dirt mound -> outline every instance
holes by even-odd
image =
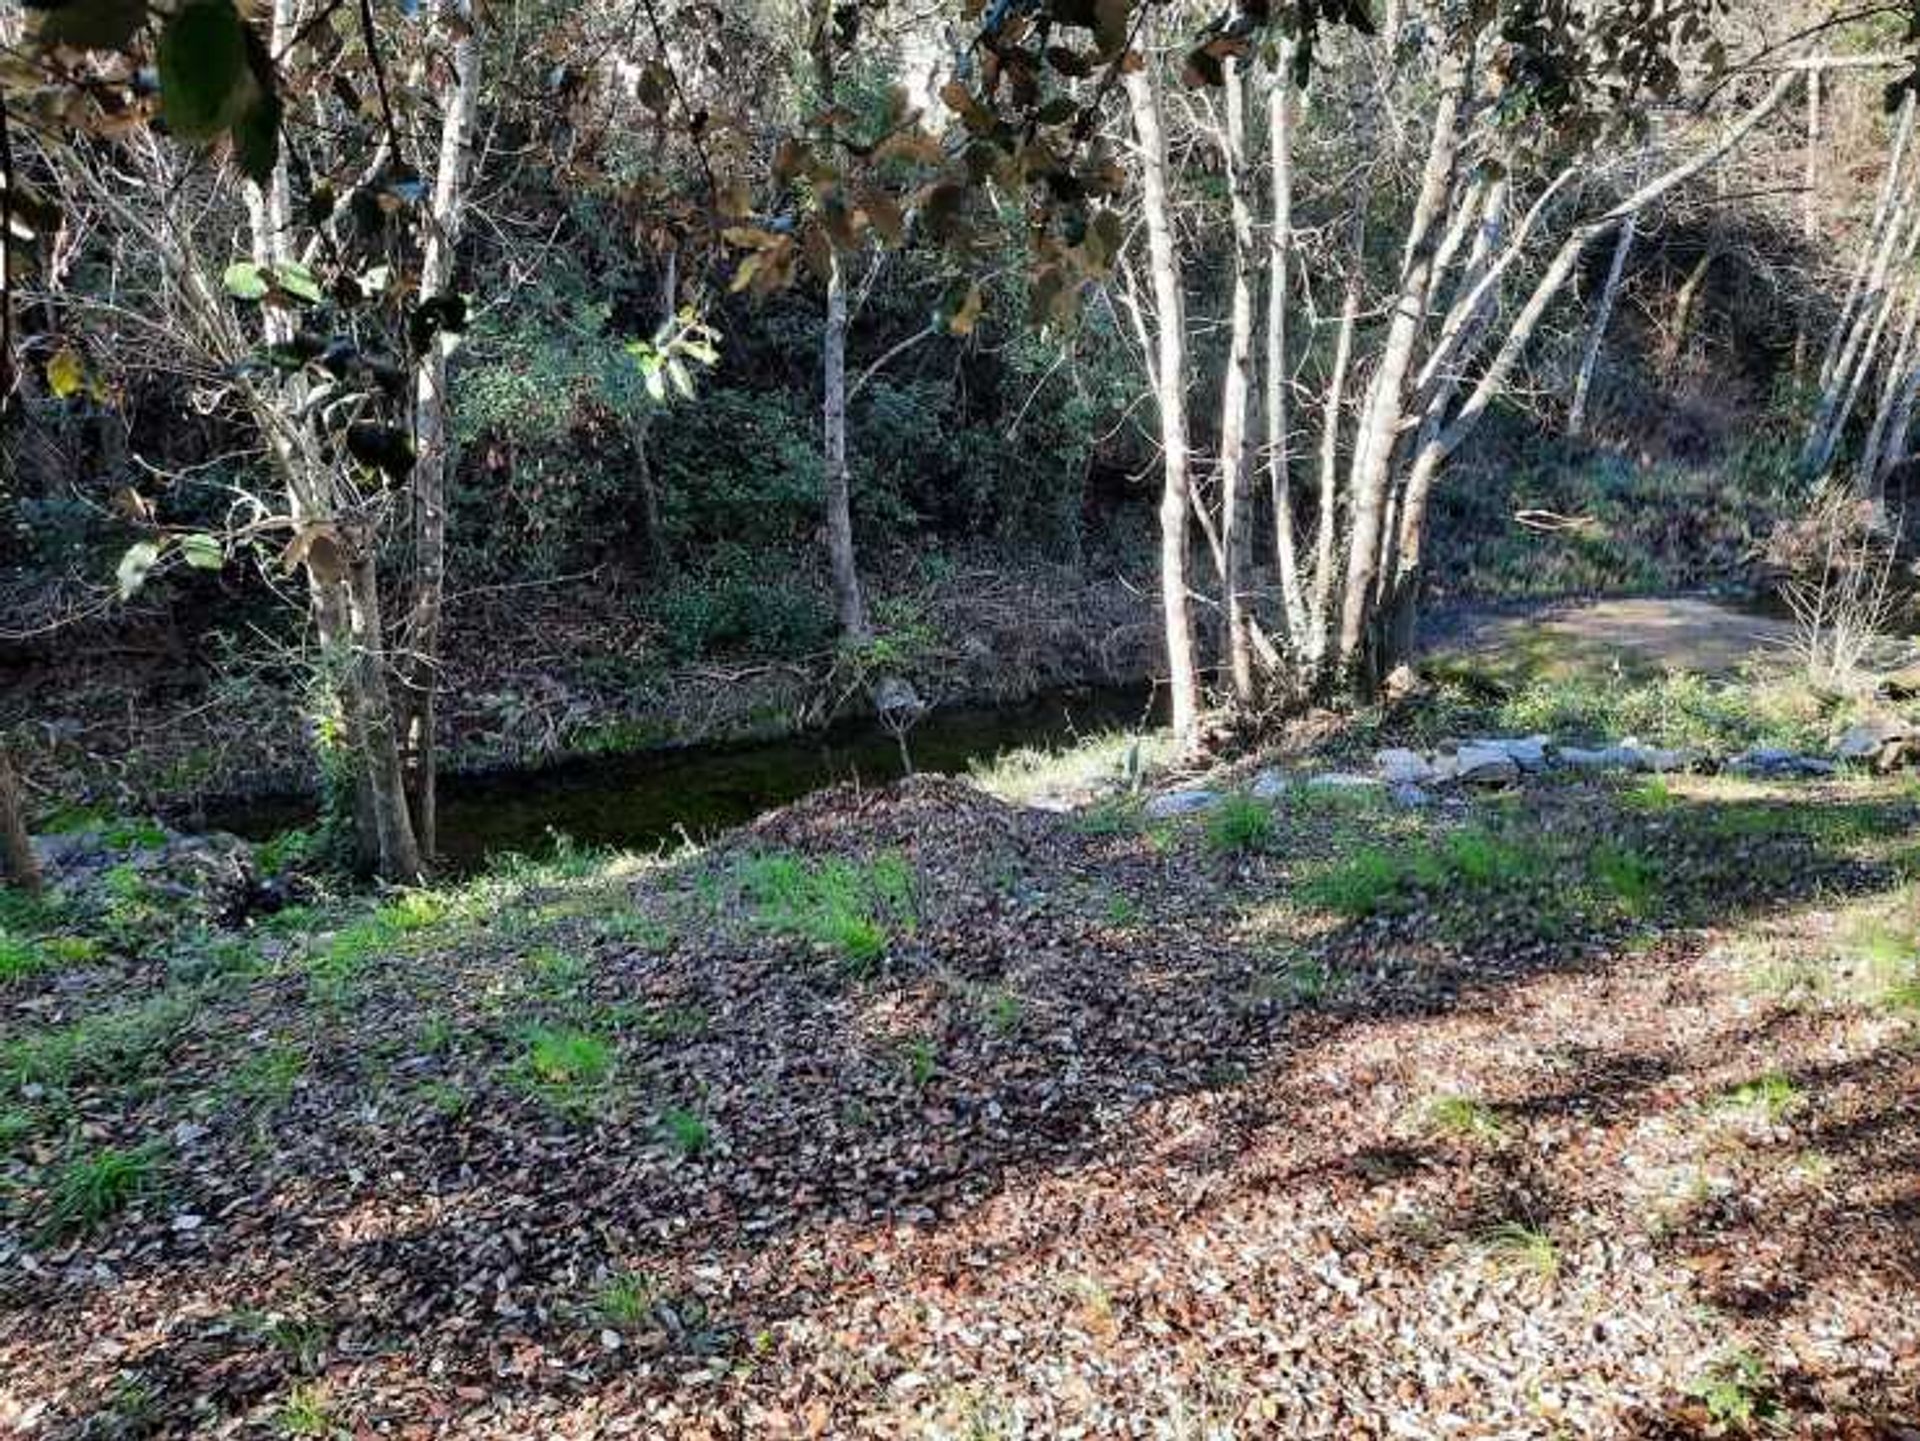
[[[766,814],[734,835],[734,845],[746,849],[783,848],[811,854],[904,851],[939,848],[966,837],[977,843],[989,837],[1013,837],[1032,824],[1033,815],[1010,806],[962,779],[922,774],[879,788],[847,784],[822,791]]]

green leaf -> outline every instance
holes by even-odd
[[[684,398],[693,399],[694,388],[689,374],[684,364],[679,359],[672,359],[667,362],[666,371],[674,386]]]
[[[225,555],[221,542],[215,537],[207,534],[196,533],[180,537],[179,542],[184,560],[192,568],[209,571],[218,571],[224,567]]]
[[[159,559],[160,544],[149,541],[141,541],[132,544],[123,555],[116,569],[116,576],[120,598],[124,601],[131,598],[140,588]]]
[[[229,0],[190,0],[168,23],[159,41],[157,59],[161,87],[162,117],[175,135],[188,140],[209,141],[229,128],[258,89],[247,63],[245,33],[239,16]]]
[[[34,11],[37,21],[33,34],[41,45],[65,45],[80,49],[125,50],[147,18],[146,0],[66,0],[66,2]]]
[[[664,372],[658,368],[644,371],[644,384],[649,396],[657,402],[663,402],[666,397],[666,380]]]
[[[228,293],[238,299],[257,302],[267,294],[269,286],[261,267],[251,262],[235,262],[227,267],[223,274],[223,284]]]
[[[290,262],[273,267],[272,278],[275,289],[287,296],[304,303],[317,304],[324,299],[323,293],[317,279],[309,268],[297,263]]]

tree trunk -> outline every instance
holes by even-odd
[[[1578,437],[1584,433],[1591,387],[1606,335],[1610,326],[1637,231],[1637,217],[1631,216],[1623,222],[1615,246],[1610,266],[1586,340],[1567,420],[1568,434]]]
[[[400,718],[414,828],[421,854],[430,861],[437,850],[436,717],[446,565],[446,497],[453,458],[449,443],[448,359],[455,338],[436,332],[416,364],[414,422],[417,457],[412,478],[415,537],[413,596],[407,627],[408,651],[401,672]],[[438,159],[419,282],[422,302],[445,293],[452,283],[456,253],[465,218],[469,173],[480,88],[481,47],[471,5],[464,0],[447,0],[452,34],[450,91],[445,98]]]
[[[1254,360],[1254,278],[1258,265],[1247,136],[1246,78],[1243,63],[1230,57],[1224,64],[1225,125],[1222,141],[1231,199],[1233,243],[1233,268],[1229,349],[1222,399],[1221,446],[1222,647],[1234,699],[1241,707],[1251,707],[1256,698],[1249,598],[1246,593],[1251,567],[1251,532],[1246,511],[1252,455],[1249,422]]]
[[[1292,484],[1287,389],[1289,379],[1287,309],[1290,299],[1290,264],[1292,249],[1292,142],[1294,123],[1291,87],[1294,41],[1281,39],[1269,95],[1270,183],[1273,209],[1268,248],[1265,399],[1266,456],[1275,529],[1275,555],[1287,635],[1296,655],[1304,648],[1307,636],[1306,602],[1300,574]]]
[[[346,698],[354,716],[354,730],[371,800],[380,874],[386,880],[408,882],[419,880],[423,869],[409,809],[390,688],[372,534],[349,534],[345,544],[345,579],[351,652],[346,665]]]
[[[1390,477],[1404,410],[1406,383],[1427,318],[1436,258],[1443,238],[1438,215],[1453,187],[1471,72],[1470,56],[1459,46],[1449,49],[1443,64],[1440,97],[1420,192],[1406,240],[1401,279],[1385,342],[1356,441],[1352,467],[1350,541],[1336,657],[1343,682],[1362,690],[1370,689],[1371,677],[1366,650],[1373,619],[1377,578],[1381,567]]]
[[[1728,155],[1785,100],[1798,76],[1789,71],[1711,147],[1646,184],[1603,215],[1576,227],[1565,239],[1457,413],[1443,425],[1423,428],[1407,484],[1408,494],[1421,497],[1417,516],[1410,505],[1403,521],[1400,552],[1402,566],[1417,574],[1423,539],[1425,500],[1442,466],[1459,449],[1503,389],[1551,305],[1574,274],[1585,248]],[[1471,303],[1487,293],[1487,283],[1505,271],[1524,242],[1540,208],[1537,203],[1502,255],[1467,299]],[[1448,361],[1457,374],[1467,369],[1479,344],[1457,348]]]
[[[1333,365],[1323,405],[1319,489],[1313,582],[1310,600],[1310,637],[1307,652],[1312,687],[1323,685],[1332,648],[1332,596],[1336,567],[1336,531],[1338,518],[1340,429],[1363,289],[1363,212],[1356,212],[1355,238],[1344,292]]]
[[[1847,293],[1823,354],[1818,380],[1823,392],[1831,388],[1845,343],[1851,335],[1858,307],[1886,234],[1896,201],[1901,192],[1906,158],[1915,123],[1917,95],[1909,89],[1902,103],[1891,146],[1887,169],[1877,199],[1873,218],[1851,277]]]
[[[39,861],[26,825],[20,790],[8,747],[0,743],[0,865],[13,886],[30,894],[39,893],[43,883]]]
[[[1149,239],[1150,273],[1156,311],[1157,361],[1155,368],[1163,460],[1163,481],[1160,507],[1162,603],[1169,674],[1172,725],[1177,736],[1190,741],[1198,727],[1200,691],[1188,579],[1190,462],[1186,405],[1187,352],[1181,278],[1170,211],[1167,152],[1156,83],[1150,65],[1130,72],[1124,78],[1142,171],[1142,199]]]
[[[832,251],[826,287],[826,309],[822,348],[823,397],[824,520],[837,622],[843,642],[854,647],[864,646],[872,636],[857,567],[850,507],[850,477],[847,450],[847,410],[846,355],[849,321],[845,259],[836,246]],[[836,88],[831,7],[823,3],[815,5],[812,42],[820,105],[830,107],[835,103]]]
[[[1885,322],[1885,305],[1894,258],[1909,231],[1913,205],[1903,196],[1895,198],[1860,293],[1850,304],[1851,317],[1843,338],[1836,333],[1837,353],[1833,365],[1827,370],[1821,395],[1799,463],[1804,475],[1818,475],[1830,464],[1845,424],[1850,395],[1857,395],[1859,374],[1872,365],[1872,352]]]

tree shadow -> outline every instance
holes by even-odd
[[[624,1038],[621,1100],[598,1120],[568,1121],[505,1082],[499,1025],[462,1072],[476,1093],[462,1114],[354,1109],[357,1081],[303,1103],[265,1189],[239,1141],[222,1136],[224,1175],[195,1174],[191,1202],[218,1225],[174,1238],[157,1216],[92,1292],[52,1269],[13,1285],[0,1318],[0,1354],[29,1355],[34,1337],[79,1330],[107,1304],[163,1313],[169,1296],[199,1295],[201,1320],[172,1325],[121,1363],[239,1416],[297,1374],[287,1360],[220,1322],[222,1298],[263,1307],[317,1297],[338,1368],[457,1406],[459,1387],[505,1407],[640,1385],[634,1370],[750,1360],[754,1338],[792,1320],[818,1318],[875,1283],[857,1259],[877,1240],[937,1252],[972,1214],[1071,1182],[1097,1193],[1172,1174],[1195,1189],[1182,1215],[1224,1204],[1253,1145],[1293,1136],[1296,1162],[1261,1174],[1264,1187],[1383,1188],[1460,1162],[1447,1146],[1331,1133],[1315,1119],[1326,1084],[1312,1063],[1347,1037],[1423,1018],[1494,1013],[1543,978],[1645,973],[1667,953],[1641,947],[1645,916],[1566,939],[1515,934],[1511,899],[1471,897],[1442,938],[1431,907],[1340,922],[1311,936],[1311,951],[1342,983],[1328,995],[1250,996],[1273,957],[1234,928],[1236,896],[1290,891],[1322,838],[1305,833],[1231,866],[1142,834],[1089,835],[1059,818],[1010,809],[954,782],[924,780],[873,793],[827,792],[640,881],[636,903],[680,919],[681,937],[662,949],[608,951],[592,999],[684,1007],[712,1019],[700,1035]],[[1662,923],[1746,922],[1788,913],[1824,894],[1884,891],[1896,874],[1856,855],[1857,827],[1779,830],[1755,818],[1770,802],[1693,802],[1620,822],[1671,870],[1677,894]],[[804,857],[904,855],[917,866],[917,920],[878,975],[862,981],[803,941],[710,912],[712,884],[745,854],[773,849]],[[1518,1124],[1651,1110],[1674,1083],[1711,1066],[1732,1042],[1715,1035],[1644,1053],[1571,1049],[1557,1084],[1502,1105]],[[1513,1221],[1547,1224],[1567,1206],[1548,1170],[1497,1149],[1480,1177],[1417,1246],[1438,1252]],[[1892,1235],[1910,1235],[1915,1201],[1895,1196],[1851,1212],[1842,1196],[1816,1215],[1860,1242],[1851,1256],[1823,1248],[1825,1267],[1893,1267]],[[1879,1155],[1910,1179],[1920,1173],[1916,1121],[1889,1108],[1816,1130],[1813,1144],[1844,1157]],[[648,1276],[655,1305],[635,1333],[604,1347],[594,1287],[614,1271]],[[650,1118],[674,1103],[696,1107],[717,1140],[705,1153],[676,1155]],[[1727,1303],[1729,1312],[1764,1321],[1792,1311],[1818,1276]],[[111,1371],[67,1366],[80,1385],[62,1415],[76,1435]],[[1745,836],[1740,881],[1678,896],[1727,866],[1707,840]],[[1129,897],[1138,921],[1109,922],[1071,899],[1085,886]],[[1567,795],[1523,822],[1549,832],[1601,801]],[[1723,1217],[1712,1234],[1725,1247],[1766,1230],[1767,1218]],[[1910,801],[1872,806],[1877,824],[1920,828]],[[1800,1081],[1816,1093],[1851,1083],[1839,1068]],[[1693,955],[1700,941],[1680,934],[1659,944]],[[398,983],[361,1006],[398,1007]],[[920,1040],[933,1058],[920,1075],[909,1051]]]

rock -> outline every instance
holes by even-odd
[[[1831,761],[1780,748],[1754,748],[1733,757],[1727,763],[1727,770],[1732,774],[1764,778],[1815,778],[1833,775],[1838,767]]]
[[[1334,790],[1369,790],[1378,789],[1384,784],[1378,777],[1345,773],[1332,772],[1315,775],[1304,782],[1309,789]]]
[[[1835,754],[1840,760],[1868,764],[1878,771],[1892,770],[1912,758],[1917,740],[1912,725],[1898,717],[1882,716],[1867,719],[1848,728],[1835,743]]]
[[[1266,769],[1258,773],[1250,784],[1249,793],[1254,799],[1266,803],[1271,803],[1282,798],[1290,787],[1290,782],[1284,774],[1276,770]]]
[[[1549,738],[1538,734],[1520,738],[1477,738],[1467,743],[1473,747],[1504,752],[1523,772],[1530,774],[1542,773],[1549,768]]]
[[[1388,785],[1415,784],[1430,781],[1436,777],[1435,768],[1425,757],[1409,749],[1396,748],[1379,751],[1374,758],[1376,768]]]
[[[1622,754],[1629,769],[1659,774],[1683,772],[1698,766],[1704,758],[1699,751],[1688,749],[1669,749],[1645,746],[1629,740],[1616,748]]]
[[[1188,790],[1165,793],[1151,798],[1144,807],[1144,814],[1150,819],[1166,819],[1204,812],[1218,806],[1222,798],[1219,793],[1205,790]]]
[[[1419,785],[1409,782],[1401,782],[1392,785],[1389,794],[1394,803],[1402,808],[1415,809],[1423,807],[1430,803],[1432,797]]]
[[[1462,783],[1481,785],[1494,785],[1511,783],[1519,778],[1522,768],[1505,749],[1497,746],[1470,742],[1459,747],[1453,755],[1453,774]]]
[[[1561,747],[1556,750],[1555,759],[1561,765],[1576,769],[1589,770],[1628,769],[1633,765],[1633,758],[1628,748],[1619,746],[1609,746],[1595,749],[1576,747]]]
[[[873,691],[873,701],[876,713],[885,721],[896,723],[916,719],[926,708],[926,704],[908,680],[897,676],[888,675],[880,678]]]

